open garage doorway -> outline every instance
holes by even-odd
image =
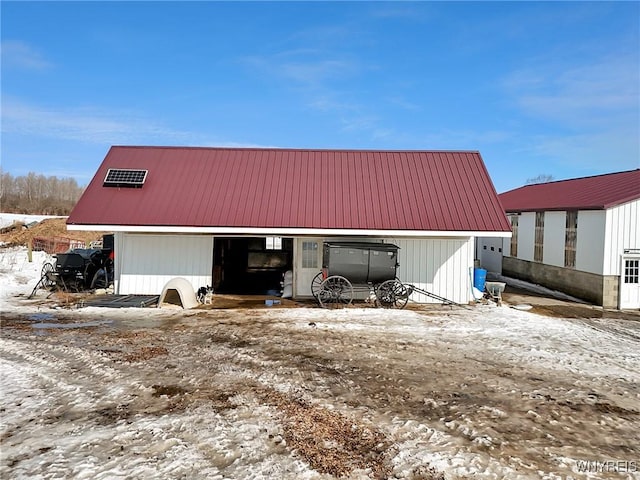
[[[278,237],[249,237],[237,238],[215,237],[214,242],[214,252],[213,285],[216,292],[231,294],[280,295],[281,289],[281,283],[284,272],[292,269],[293,246],[293,239]]]

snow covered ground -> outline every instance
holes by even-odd
[[[553,290],[540,285],[509,277],[490,272],[487,275],[487,280],[502,282],[506,283],[512,287],[523,289],[542,295],[571,302],[586,304],[587,302],[559,291]]]
[[[504,306],[482,305],[465,308],[429,307],[401,311],[363,308],[328,311],[316,308],[212,309],[178,310],[73,308],[59,306],[42,291],[27,301],[47,255],[36,251],[30,264],[23,249],[0,249],[0,311],[3,319],[0,343],[0,478],[158,478],[321,479],[342,478],[633,479],[640,479],[640,321],[621,318],[554,318]]]

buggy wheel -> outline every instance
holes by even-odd
[[[103,269],[99,269],[95,274],[91,282],[90,288],[93,290],[98,289],[105,289],[108,287],[107,272]]]
[[[41,272],[42,284],[44,288],[50,288],[55,286],[55,281],[52,280],[49,275],[55,272],[54,264],[48,262],[43,265]]]
[[[317,301],[318,299],[318,293],[323,280],[322,272],[319,272],[313,279],[311,283],[311,292],[313,296]]]
[[[392,279],[384,282],[376,287],[376,295],[378,304],[385,308],[393,308],[402,309],[407,305],[410,294],[410,290],[397,279]]]
[[[324,308],[341,308],[351,304],[353,297],[353,288],[351,283],[345,278],[341,276],[330,276],[322,282],[319,288],[317,298],[320,305]]]

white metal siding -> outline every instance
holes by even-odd
[[[625,249],[640,249],[640,201],[637,200],[605,211],[579,211],[576,245],[576,270],[602,275],[620,275],[621,255]],[[566,218],[566,212],[545,212],[544,243],[544,263],[557,266],[564,267],[564,250]],[[535,230],[535,212],[524,212],[519,216],[518,237],[518,259],[533,261]],[[505,255],[509,255],[508,238],[503,243]]]
[[[412,284],[427,291],[459,303],[468,303],[471,299],[471,280],[470,271],[473,267],[474,245],[472,236],[458,239],[394,239],[393,242],[400,247],[398,277],[403,283]],[[423,303],[436,303],[438,302],[424,295],[415,293],[411,296],[412,301]]]
[[[511,256],[511,244],[513,236],[517,237],[516,238],[516,243],[518,240],[519,232],[519,228],[520,227],[516,228],[516,232],[514,236],[513,229],[513,217],[517,217],[518,222],[521,215],[513,214],[506,214],[511,224],[512,233],[512,237],[504,237],[500,239],[501,243],[503,256]],[[513,258],[517,258],[517,254],[516,256]]]
[[[535,225],[535,212],[524,212],[519,216],[518,235],[518,247],[517,258],[528,261],[534,261],[534,255]]]
[[[115,253],[114,262],[114,292],[119,293],[120,280],[121,270],[121,252],[123,252],[123,238],[125,234],[122,232],[114,232],[114,255]]]
[[[605,249],[605,211],[578,211],[578,223],[576,241],[576,262],[575,269],[581,271],[603,275],[603,253]]]
[[[566,218],[566,212],[562,211],[545,212],[544,224],[543,263],[560,267],[564,267],[564,254],[565,240]]]
[[[502,250],[503,256],[511,256],[511,238],[502,238]]]
[[[640,249],[640,200],[637,200],[612,208],[606,211],[606,226],[604,256],[604,275],[620,275],[620,260],[623,253],[624,249]]]
[[[118,243],[119,248],[117,262],[119,268],[117,292],[121,294],[160,294],[165,284],[174,277],[183,277],[191,283],[195,290],[202,286],[212,284],[213,236],[179,235],[162,235],[132,234],[124,233]]]

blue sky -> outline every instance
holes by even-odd
[[[544,173],[560,179],[640,168],[640,2],[30,2],[1,2],[2,70],[2,170],[15,176],[34,172],[76,178],[82,185],[88,182],[111,145],[173,145],[412,150],[480,150],[498,193],[523,185],[527,179]]]

